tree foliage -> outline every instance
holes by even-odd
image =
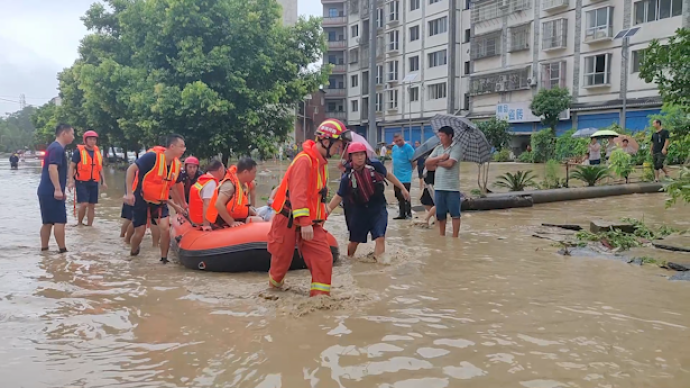
[[[626,183],[628,182],[629,175],[634,171],[634,167],[631,155],[619,148],[615,148],[609,158],[609,164],[611,169],[614,173],[620,177],[625,179]]]
[[[596,185],[600,181],[610,176],[608,168],[606,166],[598,165],[582,165],[576,167],[576,170],[571,173],[570,178],[579,180],[585,183],[591,187]]]
[[[489,143],[498,150],[500,150],[508,146],[511,136],[508,132],[509,126],[508,121],[497,119],[496,117],[492,117],[491,119],[479,122],[477,124],[478,129],[484,133]]]
[[[556,133],[556,128],[559,122],[559,115],[564,111],[570,108],[572,100],[572,96],[567,88],[555,87],[551,89],[540,89],[539,91],[534,97],[530,106],[532,113],[536,116],[541,117],[541,121],[543,125],[550,128],[555,136]]]
[[[35,128],[31,121],[31,117],[37,109],[32,106],[28,106],[21,110],[10,114],[5,118],[0,117],[0,151],[5,152],[13,152],[29,146],[33,143],[33,139]]]
[[[328,68],[316,71],[308,70],[308,65],[317,61],[322,54],[325,42],[319,18],[302,19],[294,26],[282,26],[280,7],[275,0],[106,0],[91,6],[82,19],[90,33],[82,41],[77,62],[59,75],[63,115],[78,129],[90,127],[98,131],[102,142],[130,149],[158,144],[165,135],[175,133],[185,136],[189,152],[205,158],[216,154],[247,153],[284,139],[294,123],[292,107],[306,95],[327,81]]]
[[[639,76],[649,83],[653,82],[657,84],[661,96],[664,102],[674,104],[685,108],[690,107],[690,70],[687,59],[690,55],[690,29],[680,27],[674,36],[670,37],[667,43],[663,44],[654,39],[645,50]]]
[[[588,146],[589,138],[573,138],[572,136],[576,131],[576,129],[572,129],[567,131],[557,138],[555,152],[555,159],[561,161],[584,155],[588,150]]]
[[[540,163],[546,162],[548,160],[553,158],[556,139],[553,131],[549,129],[544,129],[535,133],[531,137],[531,145],[533,156],[533,162]]]
[[[686,166],[681,170],[680,175],[678,179],[665,184],[664,189],[670,196],[666,203],[666,207],[670,207],[676,203],[680,198],[685,204],[690,203],[690,168]]]
[[[508,189],[510,191],[524,191],[525,188],[530,187],[536,187],[538,186],[535,181],[536,176],[532,170],[524,171],[518,170],[515,174],[508,172],[499,176],[494,184],[495,187],[499,187]]]

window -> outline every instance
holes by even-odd
[[[635,25],[682,15],[683,0],[643,0],[635,3],[634,5]]]
[[[381,65],[377,65],[377,71],[376,80],[376,84],[379,85],[383,83],[384,77],[384,67]]]
[[[605,7],[586,12],[587,25],[585,41],[592,41],[607,38],[613,38],[613,7]]]
[[[358,37],[359,26],[358,25],[355,25],[351,26],[351,37]]]
[[[432,20],[428,22],[429,36],[432,36],[447,32],[448,24],[448,18],[444,16],[440,18]]]
[[[350,0],[349,8],[350,10],[350,14],[358,14],[359,12],[359,1],[357,0]]]
[[[351,103],[351,111],[354,112],[358,112],[359,102],[358,100],[352,100]]]
[[[500,54],[501,40],[501,32],[495,32],[493,33],[479,36],[475,36],[471,45],[471,59],[477,59],[495,56]]]
[[[471,0],[465,0],[464,3],[464,9],[466,10],[470,10],[471,6]]]
[[[377,93],[376,96],[376,112],[380,112],[382,111],[383,103],[383,93]]]
[[[470,42],[471,34],[471,30],[469,29],[465,29],[464,32],[464,36],[463,43],[468,43]]]
[[[394,90],[388,90],[388,108],[389,110],[393,110],[398,108],[398,90],[396,89]]]
[[[389,9],[389,22],[392,21],[398,21],[399,19],[399,1],[395,0],[390,2],[388,7]]]
[[[419,61],[419,56],[414,56],[409,58],[409,72],[412,72],[419,71],[420,64]]]
[[[339,14],[339,10],[335,8],[330,8],[329,11],[329,17],[331,18],[335,18],[340,16]]]
[[[432,4],[440,2],[442,0],[429,0],[429,4]]]
[[[447,51],[446,49],[434,52],[428,54],[428,67],[430,68],[445,65],[447,64]]]
[[[335,112],[337,109],[336,103],[334,102],[329,102],[327,106],[327,111],[330,112]]]
[[[362,72],[362,95],[367,95],[369,90],[369,73],[367,72]]]
[[[358,63],[359,59],[359,49],[355,49],[357,48],[350,50],[348,55],[349,61],[350,64],[354,64]]]
[[[362,98],[362,104],[363,110],[361,115],[362,119],[367,119],[368,117],[368,98]]]
[[[522,90],[530,89],[530,83],[528,82],[532,73],[530,65],[524,68],[505,72],[482,75],[472,77],[470,81],[470,95],[477,95],[507,91]]]
[[[585,87],[590,86],[610,85],[610,73],[612,54],[601,54],[599,55],[585,57],[585,64],[584,81]]]
[[[523,50],[529,49],[530,31],[530,26],[528,23],[527,25],[516,27],[510,28],[509,31],[510,41],[509,52],[515,52]]]
[[[388,62],[388,81],[397,81],[398,79],[399,61],[390,61],[392,62]]]
[[[416,41],[420,39],[420,26],[418,25],[409,28],[410,41]]]
[[[334,55],[329,55],[328,58],[328,63],[331,64],[336,64],[336,56]]]
[[[410,11],[418,10],[420,7],[420,0],[410,0]]]
[[[352,75],[351,78],[351,87],[354,88],[358,87],[358,75]]]
[[[632,73],[636,73],[640,72],[642,64],[644,61],[645,56],[645,52],[644,49],[642,50],[637,50],[632,52]]]
[[[566,70],[565,72],[566,65],[565,61],[543,64],[542,65],[542,71],[541,84],[542,88],[547,89],[552,89],[556,87],[565,87],[566,85],[565,79],[566,75]]]
[[[464,110],[470,110],[470,96],[469,94],[465,94],[464,97]]]
[[[413,87],[409,89],[409,101],[411,102],[415,102],[419,101],[419,87]]]
[[[378,8],[377,11],[377,15],[376,22],[377,28],[383,28],[384,26],[385,20],[384,11],[382,8]],[[370,0],[372,1],[374,0]]]
[[[399,48],[399,30],[393,30],[388,33],[388,40],[389,42],[388,47],[388,51],[397,51]]]
[[[337,41],[337,35],[335,31],[329,31],[328,34],[328,41],[332,42]]]
[[[464,74],[466,75],[470,74],[471,70],[470,65],[470,61],[466,61],[465,63],[464,61]]]
[[[428,86],[427,91],[428,89],[428,94],[427,99],[430,100],[446,98],[447,95],[446,84],[445,82],[442,83],[432,84]]]
[[[543,24],[543,33],[542,42],[543,50],[548,50],[561,48],[565,48],[567,43],[567,19],[562,18],[545,22]]]

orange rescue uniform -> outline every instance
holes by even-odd
[[[146,172],[142,180],[141,195],[145,201],[154,204],[162,204],[168,201],[170,188],[176,184],[177,178],[180,173],[181,167],[181,162],[176,157],[171,163],[168,169],[164,151],[166,148],[161,149],[157,147],[151,150],[156,153],[157,158],[156,163],[150,171]]]
[[[222,221],[215,206],[222,186],[226,181],[230,181],[233,185],[235,189],[234,193],[226,205],[226,209],[232,218],[237,221],[244,221],[249,215],[249,206],[248,189],[241,184],[237,176],[237,167],[234,165],[227,169],[224,179],[220,183],[213,196],[211,199],[211,204],[206,213],[206,218],[212,223],[217,224]]]
[[[200,176],[195,184],[190,188],[189,201],[189,217],[194,224],[200,225],[204,223],[203,204],[203,199],[201,196],[201,190],[211,181],[215,181],[217,185],[219,180],[209,173],[207,173]],[[215,203],[212,200],[209,208]]]
[[[295,157],[276,192],[272,206],[276,213],[268,237],[268,251],[272,254],[269,276],[269,284],[274,287],[282,286],[286,273],[291,265],[295,247],[299,250],[312,275],[310,296],[323,295],[330,295],[333,258],[323,224],[327,217],[325,206],[328,179],[327,160],[318,152],[314,141],[309,140],[303,143],[303,151]],[[314,235],[312,241],[306,241],[301,238],[300,227],[313,225]]]
[[[77,145],[77,149],[80,154],[80,161],[76,167],[75,179],[84,182],[93,181],[100,182],[102,167],[102,156],[97,146],[92,147],[94,156],[92,159],[84,145]]]

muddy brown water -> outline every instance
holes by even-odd
[[[667,281],[668,273],[649,266],[637,267],[610,260],[558,256],[548,242],[530,237],[533,227],[543,222],[586,224],[592,216],[644,218],[648,223],[690,228],[689,207],[663,210],[664,194],[640,195],[542,205],[533,208],[464,214],[460,239],[440,238],[435,230],[420,229],[405,221],[389,221],[388,248],[393,264],[385,266],[366,260],[374,245],[363,246],[354,261],[343,258],[334,270],[333,299],[307,299],[308,271],[289,272],[289,292],[268,292],[266,274],[212,274],[159,263],[147,237],[140,257],[128,262],[127,249],[118,236],[123,174],[109,173],[110,186],[100,204],[94,228],[68,228],[68,254],[38,253],[39,212],[35,193],[39,178],[38,164],[26,162],[13,172],[3,159],[0,163],[2,210],[0,214],[0,337],[0,375],[3,387],[259,387],[374,387],[385,388],[504,387],[550,388],[565,387],[689,387],[690,379],[690,282]],[[268,163],[260,177],[260,195],[265,197],[285,166]],[[342,216],[335,215],[327,225],[344,250],[348,238]],[[476,167],[463,164],[463,191],[476,187]],[[419,190],[412,191],[418,204]],[[505,167],[491,166],[496,173]]]

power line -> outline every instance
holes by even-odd
[[[12,100],[4,98],[1,98],[0,96],[0,101],[4,101],[16,103],[20,103],[19,102],[18,100]]]

